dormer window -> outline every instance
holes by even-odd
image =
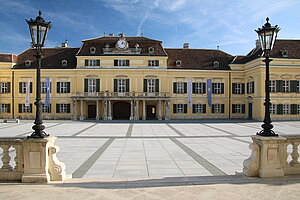
[[[32,62],[31,60],[27,60],[26,59],[25,64],[26,67],[30,67]]]
[[[96,52],[96,48],[95,47],[91,47],[90,50],[90,54],[95,54]]]
[[[153,47],[149,47],[148,50],[149,53],[154,53],[154,48]]]
[[[179,60],[176,61],[176,66],[179,67],[181,66],[182,62]]]
[[[215,67],[219,67],[220,65],[221,64],[217,61],[214,61],[213,66]]]
[[[282,50],[282,56],[284,57],[288,57],[288,53],[285,49],[283,52]]]
[[[67,65],[67,60],[62,60],[62,67],[66,67]]]

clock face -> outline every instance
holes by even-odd
[[[125,39],[120,39],[117,43],[117,47],[121,49],[122,49],[126,48],[127,44],[127,43]]]

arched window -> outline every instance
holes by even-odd
[[[154,48],[153,47],[149,47],[148,50],[149,53],[154,53]]]
[[[179,60],[176,61],[176,65],[177,67],[181,66],[182,62]]]
[[[213,65],[215,66],[213,67],[219,67],[220,65],[221,64],[217,61],[214,61]]]
[[[27,67],[31,66],[32,62],[31,60],[26,60],[25,63],[26,68]]]
[[[67,65],[67,60],[62,60],[62,67],[66,67]]]
[[[95,47],[91,47],[90,50],[90,54],[95,54],[96,52],[96,48]]]

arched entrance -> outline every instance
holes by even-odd
[[[113,119],[122,120],[129,120],[130,116],[130,103],[123,101],[118,101],[113,104]]]

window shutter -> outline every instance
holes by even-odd
[[[18,109],[19,113],[22,113],[22,104],[18,104]]]
[[[57,82],[57,93],[60,93],[60,82]]]
[[[58,108],[60,108],[60,104],[56,104],[56,113],[60,113],[60,109]]]
[[[114,60],[114,66],[118,66],[118,60]]]
[[[67,93],[70,93],[70,82],[67,82]]]
[[[84,92],[88,92],[88,79],[84,79]]]
[[[245,94],[245,84],[243,83],[240,85],[242,86],[241,88],[242,92],[241,90],[242,94]]]
[[[215,106],[216,105],[212,104],[212,108],[211,113],[215,113]]]
[[[19,93],[22,93],[22,82],[19,82]]]
[[[196,92],[196,83],[192,83],[192,93],[195,94]]]
[[[155,66],[159,66],[159,60],[155,60]]]
[[[144,92],[147,92],[147,83],[148,79],[144,79]]]
[[[159,92],[159,79],[155,79],[155,92]]]
[[[173,93],[177,93],[177,82],[173,82]]]
[[[212,94],[215,94],[215,83],[212,83]]]
[[[51,113],[51,104],[49,104],[48,109],[48,113]]]
[[[242,112],[244,115],[245,111],[245,104],[242,104]]]
[[[297,82],[299,81],[295,80],[291,80],[290,83],[290,92],[297,92]]]
[[[129,60],[126,60],[126,66],[129,66]]]
[[[70,104],[67,104],[67,113],[70,113]]]
[[[250,82],[247,82],[247,94],[250,94]]]
[[[236,94],[236,83],[232,83],[232,94]]]
[[[192,104],[192,112],[195,113],[196,113],[196,104]]]
[[[96,79],[96,92],[100,92],[100,79]]]
[[[291,104],[291,114],[297,114],[297,104]]]
[[[176,110],[177,104],[173,104],[173,113],[177,113],[177,108]]]
[[[206,113],[206,104],[204,104],[202,105],[203,111],[203,113]]]
[[[184,113],[187,113],[187,104],[184,104]]]
[[[129,84],[129,79],[126,79],[126,92],[129,92],[129,87],[130,89]]]
[[[276,92],[282,92],[283,90],[283,81],[281,80],[276,80]]]
[[[114,92],[117,92],[118,82],[117,84],[118,79],[114,79]]]
[[[50,82],[50,88],[49,92],[52,93],[51,91],[52,89],[52,82]]]
[[[221,113],[224,113],[224,104],[221,104]]]
[[[88,62],[90,61],[86,60],[85,61],[85,66],[88,66],[89,63]]]
[[[224,83],[221,83],[221,94],[224,94]]]
[[[206,83],[202,83],[202,86],[203,94],[207,93],[206,92]]]
[[[30,92],[31,94],[33,89],[32,86],[32,82],[30,82]]]
[[[236,112],[235,108],[235,104],[232,104],[232,113],[236,113],[235,110]]]
[[[283,104],[278,104],[277,107],[277,114],[283,114]]]
[[[187,84],[188,83],[184,82],[184,93],[187,93]]]
[[[7,93],[10,93],[10,82],[7,82]]]
[[[96,60],[96,66],[100,66],[100,60]]]
[[[28,112],[32,113],[32,104],[30,104],[29,107],[30,107],[30,111]]]
[[[10,113],[11,108],[10,110],[10,104],[7,104],[7,113]]]
[[[251,93],[255,93],[255,89],[254,80],[252,83],[251,81],[252,89]]]

